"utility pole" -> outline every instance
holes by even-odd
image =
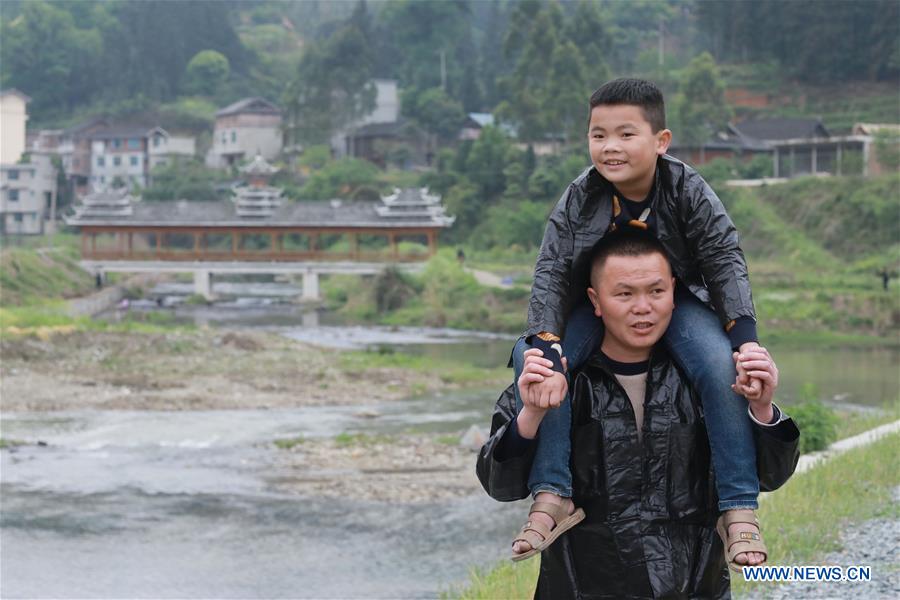
[[[660,16],[658,28],[659,33],[658,36],[658,65],[661,71],[664,64],[664,21],[662,16]]]

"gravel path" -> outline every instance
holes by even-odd
[[[817,563],[822,565],[851,566],[871,566],[872,581],[866,582],[799,582],[773,586],[764,590],[741,596],[741,600],[769,599],[773,600],[820,599],[840,599],[851,598],[855,600],[886,599],[894,600],[900,597],[900,519],[875,519],[847,528],[841,535],[842,550],[828,555]],[[893,502],[900,505],[900,486],[893,491]]]

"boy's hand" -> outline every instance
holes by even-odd
[[[568,389],[566,377],[562,374],[552,370],[552,361],[542,358],[543,353],[538,349],[530,349],[525,352],[525,364],[521,375],[517,383],[524,406],[543,411],[552,408],[557,408],[562,404]],[[567,364],[566,358],[562,357],[563,367],[566,368]]]
[[[760,347],[757,342],[746,342],[740,346],[739,351],[733,355],[736,364],[737,374],[737,382],[739,386],[739,392],[749,400],[754,400],[759,399],[762,389],[762,383],[758,380],[748,375],[746,369],[742,366],[743,358],[743,354]]]
[[[733,388],[736,392],[744,394],[750,403],[750,408],[757,420],[763,423],[770,423],[773,417],[772,401],[778,385],[778,369],[767,350],[758,346],[742,353],[739,363],[747,376],[761,384],[759,394],[752,398],[744,392],[750,387],[740,383],[737,378]]]

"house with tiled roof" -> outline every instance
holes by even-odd
[[[216,112],[212,145],[206,157],[206,164],[214,169],[231,166],[260,155],[267,160],[273,161],[278,158],[283,148],[282,111],[277,105],[261,97],[253,97],[240,100]]]

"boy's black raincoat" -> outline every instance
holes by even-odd
[[[729,598],[730,590],[722,543],[714,530],[718,511],[708,440],[695,393],[664,351],[655,349],[648,376],[642,439],[639,443],[634,414],[629,398],[598,355],[573,380],[572,467],[575,504],[585,510],[587,519],[559,538],[542,556],[536,598],[619,598]],[[494,453],[516,412],[512,385],[499,397],[493,418],[491,436],[478,454],[477,475],[488,494],[500,501],[518,500],[529,496],[527,484],[534,452],[498,461]],[[790,419],[771,427],[754,426],[761,488],[768,491],[778,488],[791,476],[797,463],[799,432]]]
[[[710,187],[694,169],[667,155],[658,159],[655,182],[649,197],[656,224],[657,236],[669,256],[675,276],[699,299],[714,309],[724,326],[742,317],[756,319],[745,258],[739,244],[738,234],[722,203]],[[571,309],[570,302],[582,298],[587,287],[588,263],[593,246],[606,234],[613,219],[613,186],[599,174],[594,167],[590,167],[570,184],[551,213],[537,260],[529,307],[526,337],[544,331],[562,335],[565,330],[565,320]]]

